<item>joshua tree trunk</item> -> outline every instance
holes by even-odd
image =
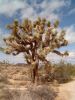
[[[31,74],[33,84],[34,83],[38,81],[38,64],[36,63],[33,65],[32,63],[32,73]]]
[[[35,57],[35,61],[34,58],[31,64],[32,66],[31,65],[32,69],[31,74],[33,84],[34,83],[38,81],[38,72],[39,60],[37,54]]]

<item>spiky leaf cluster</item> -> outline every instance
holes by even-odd
[[[22,52],[23,53],[24,53],[27,63],[31,63],[33,61],[31,60],[36,61],[37,61],[37,59],[42,61],[46,61],[46,59],[45,58],[48,53],[51,52],[55,53],[61,56],[68,55],[68,52],[67,51],[63,54],[56,50],[57,49],[63,46],[67,46],[68,45],[68,41],[64,38],[66,32],[63,30],[59,33],[57,30],[59,23],[59,22],[57,19],[52,25],[50,21],[47,21],[44,17],[43,19],[39,18],[37,20],[33,21],[32,21],[28,19],[23,20],[23,22],[19,23],[18,20],[14,20],[14,22],[10,25],[7,26],[7,28],[11,30],[11,33],[9,37],[4,39],[4,40],[6,43],[8,47],[6,48],[5,49],[5,53],[10,54],[16,55]]]

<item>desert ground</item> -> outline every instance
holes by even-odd
[[[56,85],[58,84],[53,84],[49,83],[45,84],[41,83],[37,85],[36,84],[32,84],[31,82],[30,73],[29,66],[22,64],[10,65],[12,64],[7,65],[9,64],[0,64],[0,100],[75,100],[75,80],[73,80],[67,83]]]
[[[75,80],[72,81],[68,83],[62,84],[58,87],[59,91],[58,96],[56,100],[75,100]]]

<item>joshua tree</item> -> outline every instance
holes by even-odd
[[[61,53],[55,49],[58,49],[63,46],[67,46],[68,45],[68,41],[64,39],[65,31],[63,30],[59,33],[57,30],[58,24],[59,26],[59,22],[57,19],[52,25],[50,21],[48,21],[44,18],[45,19],[38,18],[37,20],[32,22],[31,20],[27,19],[23,20],[23,22],[19,23],[18,20],[14,20],[14,22],[10,25],[7,26],[7,28],[11,30],[11,33],[9,37],[4,39],[5,42],[8,47],[4,49],[5,53],[8,54],[18,55],[20,53],[24,53],[26,61],[27,61],[27,63],[32,65],[32,78],[34,83],[35,81],[35,77],[37,80],[38,76],[38,71],[39,61],[41,61],[45,63],[46,64],[48,64],[49,63],[46,58],[47,54],[50,52],[55,53],[61,56],[68,55],[68,54],[67,50],[65,53]]]

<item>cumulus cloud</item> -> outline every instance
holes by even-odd
[[[70,5],[71,1],[69,0],[64,1],[66,0],[51,0],[47,1],[49,0],[44,0],[41,5],[41,7],[45,9],[45,8],[50,10],[51,12],[57,10],[61,10],[58,8],[61,8],[67,5],[68,7]]]
[[[19,13],[21,17],[21,19],[27,17],[34,19],[38,16],[42,17],[46,17],[51,20],[60,18],[61,13],[58,12],[64,7],[68,7],[71,3],[71,0],[65,0],[67,1],[63,0],[44,0],[38,4],[37,1],[39,0],[32,0],[31,3],[28,3],[28,0],[0,0],[0,14],[3,14],[10,17],[14,15],[16,13],[18,12],[16,11],[20,11],[20,13]]]
[[[7,55],[1,52],[0,53],[0,61],[6,61],[7,62],[16,64],[17,63],[25,63],[25,61],[23,57],[23,54],[22,53],[16,56],[11,55]]]
[[[53,63],[57,63],[61,61],[61,60],[65,62],[75,64],[75,52],[70,52],[69,50],[69,56],[64,57],[58,56],[58,55],[53,53],[49,53],[47,56],[47,60],[52,62]]]
[[[65,28],[66,32],[66,36],[65,37],[69,42],[70,43],[75,43],[75,24],[70,26],[69,26]]]
[[[4,35],[1,29],[0,30],[0,47],[3,47],[5,45],[3,40],[4,36]]]
[[[75,52],[69,52],[69,57],[74,57],[75,59]]]
[[[9,36],[9,34],[4,34],[1,28],[0,31],[0,47],[5,47],[5,44],[3,40],[4,38]]]
[[[21,18],[23,18],[27,17],[35,19],[36,18],[39,16],[41,17],[45,17],[50,20],[60,19],[61,13],[58,12],[64,7],[68,7],[70,4],[70,0],[65,0],[67,1],[63,0],[55,0],[57,1],[53,0],[42,0],[44,1],[39,4],[36,3],[38,2],[35,2],[30,5],[28,5],[28,7],[26,9],[22,10],[21,15],[22,15]],[[38,0],[34,0],[36,1]]]
[[[21,9],[25,7],[24,3],[20,0],[0,0],[0,14],[3,14],[7,16],[12,16],[15,12],[16,14],[16,11]]]

